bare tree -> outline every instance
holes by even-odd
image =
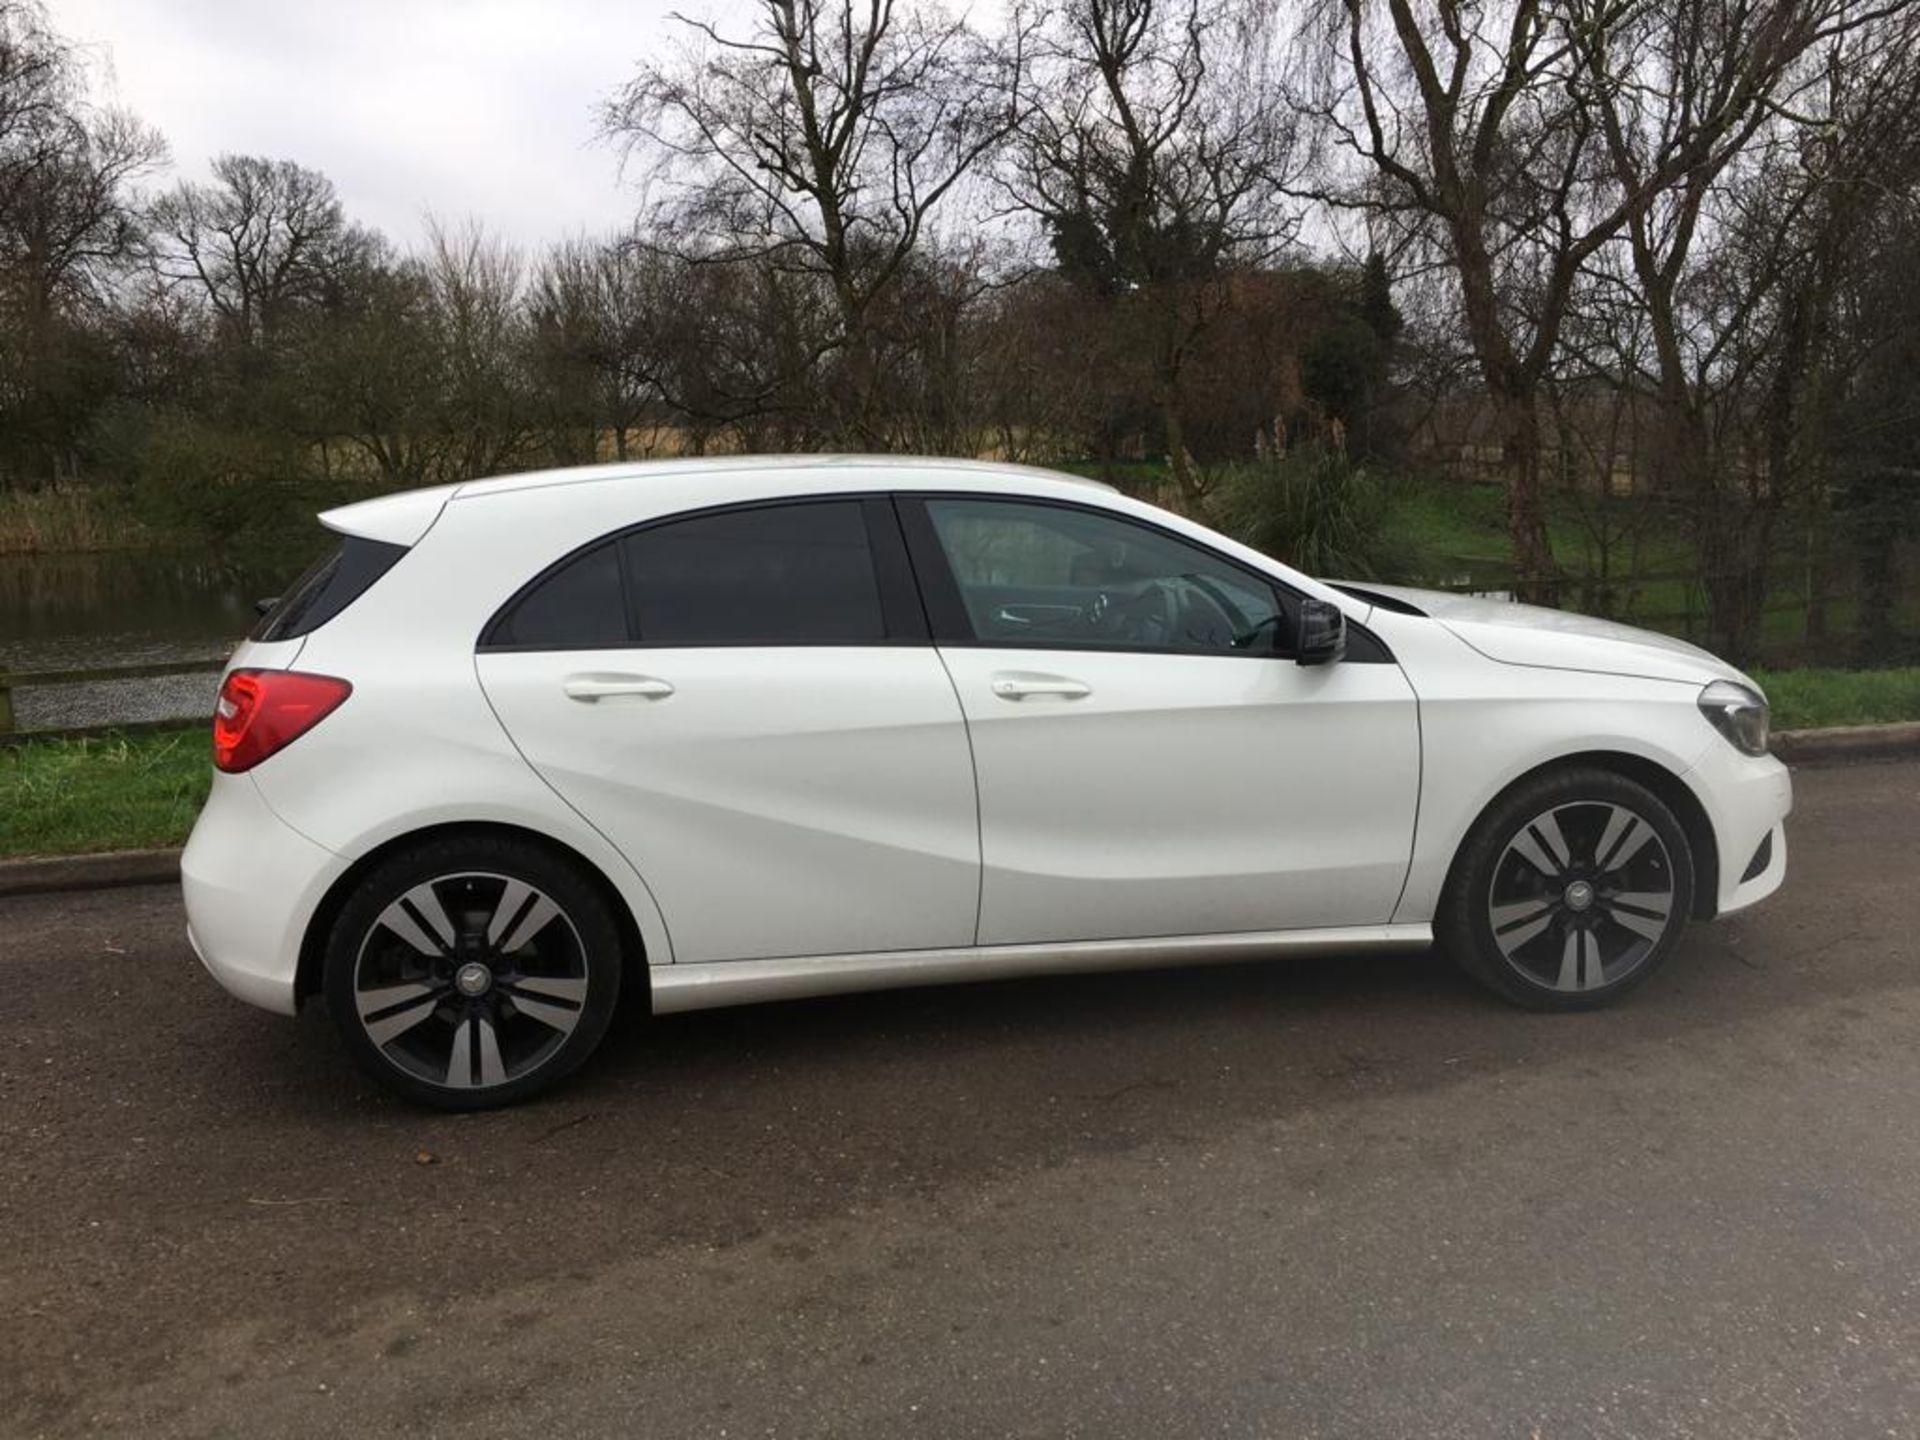
[[[1615,68],[1605,58],[1658,31],[1669,0],[1433,0],[1322,0],[1314,32],[1330,59],[1307,93],[1334,151],[1361,163],[1361,183],[1325,189],[1327,198],[1428,229],[1456,274],[1461,316],[1500,424],[1508,490],[1508,527],[1523,594],[1551,600],[1558,586],[1542,501],[1540,387],[1551,368],[1572,293],[1593,256],[1667,193],[1717,173],[1750,139],[1758,119],[1782,101],[1801,58],[1839,26],[1873,7],[1858,0],[1765,0],[1708,8],[1721,17],[1693,60],[1699,83],[1630,174],[1611,162],[1596,99],[1610,85],[1639,83],[1627,67]]]
[[[1200,513],[1206,500],[1186,442],[1183,384],[1195,342],[1229,295],[1229,274],[1268,261],[1295,235],[1295,217],[1276,204],[1294,154],[1291,118],[1275,85],[1265,38],[1252,11],[1191,0],[1070,0],[1046,15],[1030,46],[1032,105],[1026,110],[1002,171],[1016,205],[1041,220],[1061,271],[1100,299],[1111,312],[1140,314],[1170,466],[1186,506]]]
[[[659,340],[670,283],[663,273],[670,261],[628,240],[619,238],[602,241],[574,240],[552,248],[533,281],[529,302],[537,357],[547,376],[551,400],[560,414],[586,430],[585,459],[597,459],[602,430],[610,434],[615,459],[628,459],[641,421],[660,400],[664,361]]]
[[[845,394],[838,428],[862,444],[884,444],[887,438],[876,404],[878,378],[872,332],[874,307],[914,254],[937,209],[1009,131],[1020,105],[1008,64],[963,23],[912,0],[756,0],[754,25],[745,34],[724,34],[714,25],[682,19],[692,41],[669,61],[647,63],[603,115],[606,132],[647,166],[663,192],[649,215],[656,243],[687,259],[707,263],[759,261],[821,283],[830,293],[835,322],[820,344],[844,354]]]
[[[1649,197],[1629,212],[1617,245],[1589,266],[1646,336],[1639,366],[1658,421],[1653,453],[1660,484],[1682,500],[1694,536],[1711,645],[1739,660],[1753,657],[1768,586],[1776,520],[1815,478],[1802,453],[1808,406],[1831,357],[1836,292],[1852,266],[1857,237],[1900,187],[1920,178],[1920,8],[1909,4],[1779,7],[1759,13],[1702,0],[1676,0],[1595,44],[1588,29],[1570,31],[1613,179],[1621,192]],[[1726,92],[1743,82],[1729,55],[1772,77],[1769,104],[1754,107],[1721,145],[1671,186],[1653,187],[1648,178],[1698,112],[1727,108]]]
[[[214,160],[212,184],[184,183],[161,198],[153,207],[156,267],[165,280],[197,291],[213,311],[228,338],[244,349],[262,346],[294,307],[325,302],[342,270],[364,254],[372,238],[348,224],[331,179],[289,161],[228,154]]]
[[[111,363],[86,327],[102,310],[142,234],[132,186],[161,162],[166,150],[158,134],[125,113],[92,106],[85,93],[85,71],[73,53],[46,28],[37,8],[0,0],[0,418],[0,444],[27,468],[55,474],[71,466],[74,444],[99,385],[110,379]]]
[[[303,312],[290,343],[297,352],[307,443],[323,449],[342,440],[371,466],[386,485],[423,485],[479,477],[511,469],[539,455],[544,437],[533,379],[524,265],[519,255],[471,221],[454,227],[430,221],[426,251],[394,261],[383,256],[352,273],[338,308]]]

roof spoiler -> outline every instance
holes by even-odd
[[[417,544],[437,519],[456,489],[456,484],[402,492],[335,508],[321,513],[318,517],[322,524],[336,533],[408,547]]]

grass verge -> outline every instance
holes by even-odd
[[[183,843],[207,792],[211,774],[210,743],[205,728],[95,738],[34,740],[0,749],[0,857],[85,854],[122,849],[175,846]]]
[[[1775,729],[1804,729],[1920,720],[1920,667],[1859,671],[1816,668],[1754,671],[1754,678],[1765,691],[1772,707],[1772,722]]]

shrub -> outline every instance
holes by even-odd
[[[1314,577],[1384,580],[1418,573],[1420,559],[1411,543],[1388,528],[1393,499],[1388,485],[1338,451],[1303,447],[1272,460],[1228,466],[1210,477],[1220,528],[1243,542]]]
[[[272,433],[230,429],[188,415],[122,407],[95,431],[105,470],[125,484],[134,515],[155,531],[207,546],[214,559],[226,559],[240,550],[271,552],[306,538],[313,511],[334,498],[299,443]]]

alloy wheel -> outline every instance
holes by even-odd
[[[1530,982],[1560,993],[1585,992],[1616,984],[1644,965],[1679,917],[1673,862],[1653,823],[1627,806],[1607,801],[1579,801],[1557,805],[1538,814],[1511,838],[1495,865],[1486,907],[1493,940],[1509,965]]]
[[[551,1059],[578,1026],[585,1011],[589,982],[585,951],[575,924],[551,897],[522,879],[496,873],[463,871],[413,885],[381,910],[361,941],[354,970],[353,1001],[363,1030],[387,1063],[422,1081],[453,1090],[494,1088],[534,1072]]]

